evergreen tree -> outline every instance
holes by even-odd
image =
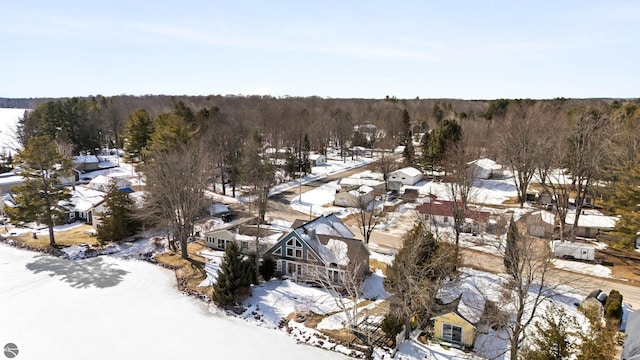
[[[401,144],[406,145],[411,143],[412,141],[411,122],[410,116],[407,110],[408,109],[403,109],[401,115],[402,127]]]
[[[622,319],[623,312],[622,305],[623,301],[623,297],[619,291],[614,289],[610,291],[609,295],[605,304],[605,318],[607,322],[612,324],[616,326],[619,325]]]
[[[434,166],[441,166],[447,150],[460,142],[462,138],[462,128],[455,120],[445,120],[439,123],[438,127],[434,128],[428,139],[428,147],[423,148],[423,152],[428,159],[432,162]]]
[[[413,166],[415,161],[415,150],[410,140],[405,146],[403,151],[403,155],[404,161],[406,166]]]
[[[610,189],[610,198],[606,205],[609,210],[618,214],[620,218],[612,235],[625,239],[624,246],[630,248],[635,247],[635,240],[638,236],[637,232],[640,230],[640,213],[638,210],[638,204],[640,204],[640,187],[637,186],[640,182],[640,153],[637,154],[638,164],[635,165],[631,164],[618,168],[615,172],[616,179]]]
[[[102,244],[112,241],[119,241],[136,233],[139,228],[139,222],[132,216],[134,209],[134,203],[126,192],[119,190],[114,180],[110,185],[109,190],[106,195],[104,200],[105,202],[106,212],[100,215],[102,218],[102,224],[98,226],[97,233],[98,241]]]
[[[417,222],[413,229],[406,234],[402,247],[397,254],[393,264],[388,268],[385,283],[385,288],[394,294],[398,301],[394,302],[394,308],[392,308],[392,314],[403,321],[408,329],[412,316],[423,315],[427,319],[433,315],[432,311],[435,304],[435,296],[441,283],[445,278],[454,276],[460,259],[455,259],[455,253],[452,249],[452,245],[445,242],[438,242],[432,234],[426,230],[423,222]],[[408,339],[409,332],[405,333]]]
[[[589,308],[584,312],[590,324],[588,331],[581,335],[581,340],[576,360],[607,360],[612,359],[611,355],[615,353],[616,343],[616,336],[618,328],[618,324],[607,324],[600,316],[600,312],[595,308]]]
[[[219,306],[227,306],[236,303],[243,290],[248,289],[252,281],[253,274],[251,260],[245,260],[238,246],[235,242],[229,242],[225,250],[225,254],[218,273],[217,282],[213,286],[214,291],[212,300]]]
[[[260,274],[264,280],[265,281],[269,281],[273,276],[275,272],[276,265],[276,261],[272,257],[267,254],[265,254],[264,256],[263,254],[262,262],[260,266]]]
[[[510,221],[507,233],[505,249],[504,257],[503,259],[505,268],[508,274],[515,278],[519,272],[517,268],[520,263],[518,245],[518,231],[513,216]]]
[[[538,321],[537,319],[534,324],[534,330],[529,340],[529,345],[522,351],[522,358],[528,360],[559,360],[572,358],[576,351],[576,347],[574,344],[574,338],[578,335],[577,331],[574,327],[578,320],[573,316],[569,314],[562,308],[552,303]]]
[[[29,138],[24,149],[15,156],[22,169],[22,175],[26,178],[23,184],[12,188],[17,206],[13,208],[6,208],[6,211],[14,224],[25,222],[35,222],[46,225],[49,229],[50,246],[56,246],[53,228],[55,224],[64,222],[68,210],[64,205],[71,196],[68,189],[60,186],[57,174],[67,172],[71,167],[71,160],[58,152],[55,143],[47,137],[41,136]]]
[[[143,109],[136,109],[130,114],[124,129],[125,145],[126,156],[128,161],[136,163],[144,161],[144,157],[146,154],[151,136],[154,130],[153,122],[148,112]]]

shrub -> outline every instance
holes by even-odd
[[[623,312],[622,307],[623,296],[615,289],[610,292],[608,299],[605,304],[605,317],[607,322],[614,321],[621,322]]]
[[[385,333],[389,337],[395,342],[395,337],[402,331],[403,323],[401,319],[396,316],[392,314],[388,314],[384,319],[381,325],[381,328]]]
[[[263,257],[261,265],[259,270],[260,274],[264,280],[265,281],[269,281],[273,276],[275,272],[275,268],[276,264],[274,259],[266,253]]]

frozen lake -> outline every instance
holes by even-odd
[[[209,312],[206,304],[177,292],[173,272],[140,261],[101,257],[75,261],[66,260],[13,248],[0,243],[0,346],[10,343],[16,344],[19,350],[18,359],[185,359],[189,358],[242,359],[348,359],[343,355],[300,344],[281,331],[260,327],[242,320]]]

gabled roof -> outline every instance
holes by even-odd
[[[436,200],[431,202],[426,202],[416,207],[416,210],[421,214],[440,216],[449,217],[453,217],[453,202],[449,201],[440,200]],[[464,214],[465,219],[471,219],[485,222],[489,220],[491,214],[488,212],[472,210],[466,210]]]
[[[306,234],[313,231],[319,235],[325,235],[342,237],[347,238],[354,238],[355,236],[343,222],[334,214],[328,214],[330,215],[321,216],[302,225],[296,226],[293,229],[300,234]],[[297,221],[293,224],[296,225]]]
[[[481,318],[485,310],[486,300],[477,287],[465,282],[461,284],[454,282],[450,282],[442,285],[436,296],[444,305],[449,304],[450,311],[445,313],[453,312],[460,317],[472,325],[477,324]]]
[[[205,233],[205,236],[210,236],[210,235],[218,232],[223,231],[229,230],[249,222],[253,220],[255,220],[255,218],[251,217],[247,217],[243,218],[240,218],[228,223],[225,223],[221,226],[210,230]]]
[[[627,321],[625,330],[627,337],[624,343],[622,354],[622,359],[625,360],[640,359],[640,310],[636,310],[628,314]]]
[[[394,171],[390,173],[390,175],[398,173],[403,173],[408,176],[413,177],[420,175],[422,175],[422,172],[417,169],[413,167],[404,167],[406,168],[399,169]]]
[[[503,166],[490,159],[486,158],[482,158],[469,162],[470,165],[473,164],[481,168],[489,170],[501,170]]]
[[[578,226],[588,228],[595,228],[609,230],[613,230],[615,227],[618,220],[616,217],[607,216],[603,215],[585,214],[584,213],[579,216],[578,221]],[[565,223],[572,226],[575,221],[575,211],[566,215]]]

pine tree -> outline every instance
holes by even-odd
[[[46,225],[49,229],[50,246],[56,246],[53,228],[55,224],[62,223],[68,210],[64,205],[71,196],[68,189],[60,186],[57,174],[64,173],[71,168],[71,161],[63,155],[57,151],[55,143],[45,136],[39,136],[28,139],[24,149],[15,156],[22,169],[22,175],[26,178],[23,184],[12,188],[17,206],[5,209],[13,223],[30,222],[35,222]]]
[[[576,347],[574,344],[574,339],[577,335],[577,329],[574,328],[577,323],[575,316],[570,315],[561,307],[551,303],[539,320],[535,321],[534,326],[534,330],[529,340],[529,345],[523,351],[522,358],[528,360],[559,360],[571,358],[576,353]]]
[[[515,278],[519,272],[517,268],[520,262],[517,242],[518,240],[518,232],[517,227],[513,218],[513,216],[510,221],[507,233],[506,241],[504,258],[503,259],[505,268],[508,274]]]
[[[124,129],[125,145],[126,157],[128,161],[136,163],[144,161],[144,157],[146,154],[145,150],[147,150],[151,136],[154,130],[154,125],[147,111],[143,109],[136,109],[130,114]]]
[[[385,283],[385,288],[394,294],[398,301],[395,304],[392,313],[404,322],[409,329],[411,318],[416,315],[424,315],[426,319],[431,317],[435,300],[435,296],[441,283],[445,278],[454,276],[459,260],[455,258],[455,253],[452,249],[452,245],[445,242],[438,242],[431,233],[426,230],[424,224],[418,222],[411,231],[406,234],[402,247],[396,256],[393,265],[388,268]],[[409,332],[405,334],[408,338]]]
[[[114,181],[110,184],[109,190],[104,199],[107,210],[102,216],[102,224],[98,226],[97,233],[98,241],[102,244],[112,241],[119,241],[134,234],[139,228],[139,222],[132,216],[134,209],[134,203],[126,192],[119,190]]]
[[[610,198],[606,205],[609,210],[621,216],[612,235],[625,239],[624,245],[630,248],[634,248],[634,243],[640,229],[640,213],[638,210],[638,204],[640,204],[640,187],[637,186],[640,182],[640,153],[637,153],[638,164],[634,165],[630,164],[615,171],[616,178],[611,189]]]
[[[213,287],[214,291],[212,300],[218,305],[223,306],[233,305],[237,301],[243,290],[248,289],[252,281],[253,275],[251,260],[245,260],[238,246],[235,242],[230,242],[225,249],[225,255],[219,270],[216,284]]]
[[[589,321],[590,325],[589,330],[585,333],[581,335],[581,340],[576,360],[608,360],[612,358],[611,355],[615,353],[616,341],[616,336],[618,328],[618,324],[607,324],[600,316],[600,312],[592,308],[585,311],[585,314]]]

